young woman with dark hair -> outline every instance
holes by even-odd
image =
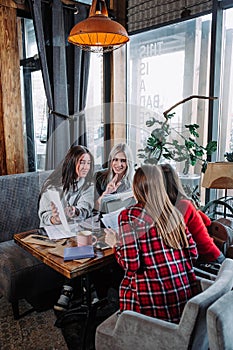
[[[184,218],[185,223],[190,233],[191,233],[197,246],[198,254],[197,266],[200,263],[222,263],[225,258],[218,248],[214,243],[208,232],[207,227],[211,224],[211,220],[202,212],[196,208],[190,199],[186,195],[181,182],[177,173],[170,164],[161,164],[164,176],[165,186],[169,197],[172,203],[182,214]]]
[[[90,216],[94,206],[94,196],[93,173],[94,163],[93,156],[85,146],[73,146],[68,152],[64,160],[51,174],[43,184],[39,200],[39,212],[40,224],[41,226],[50,225],[56,225],[61,223],[57,209],[50,199],[47,190],[50,189],[58,191],[60,196],[61,202],[68,220],[76,218],[84,219]],[[67,280],[63,286],[60,297],[54,307],[55,310],[60,311],[66,310],[73,295],[73,288],[70,284],[70,281]],[[79,284],[76,279],[76,285],[73,287],[77,288]]]
[[[39,213],[38,211],[41,226],[48,225],[53,225],[60,224],[61,222],[56,208],[50,199],[47,190],[49,189],[56,190],[60,193],[60,198],[66,214],[68,218],[79,217],[86,218],[90,216],[94,205],[94,194],[93,175],[94,163],[93,156],[87,148],[83,146],[73,146],[68,152],[63,162],[55,169],[44,183],[40,194],[39,203]]]

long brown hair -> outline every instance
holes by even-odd
[[[58,166],[50,175],[44,183],[41,191],[40,196],[44,192],[51,186],[58,187],[62,186],[64,192],[69,191],[70,188],[75,188],[75,182],[77,177],[76,170],[76,166],[81,156],[85,154],[89,154],[91,162],[90,169],[86,177],[84,182],[83,189],[87,188],[91,183],[93,178],[94,164],[94,160],[92,155],[88,149],[83,146],[80,145],[71,147],[66,155],[64,160]]]
[[[175,208],[168,197],[164,183],[162,172],[160,166],[156,165],[144,165],[137,169],[133,181],[133,188],[134,194],[138,202],[142,204],[146,211],[153,219],[158,233],[167,246],[175,249],[179,249],[184,247],[188,247],[188,242],[185,230],[185,226],[182,214]]]
[[[182,184],[176,171],[170,164],[163,164],[159,165],[161,166],[163,172],[166,190],[170,200],[171,200],[172,204],[175,205],[177,201],[183,198],[187,199],[188,198],[183,188]]]

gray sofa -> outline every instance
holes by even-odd
[[[16,244],[13,239],[14,234],[37,228],[39,227],[38,208],[38,198],[41,186],[50,173],[50,171],[44,172],[35,172],[12,175],[0,176],[0,197],[1,201],[0,212],[0,294],[7,298],[8,301],[12,303],[14,318],[19,319],[19,305],[18,301],[23,298],[29,301],[40,295],[46,295],[47,292],[61,288],[64,278],[58,273],[41,262]]]

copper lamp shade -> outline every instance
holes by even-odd
[[[93,0],[93,1],[88,18],[76,24],[72,29],[68,38],[69,42],[80,47],[85,50],[95,52],[108,52],[118,48],[125,44],[129,39],[127,32],[123,26],[117,22],[114,21],[109,18],[107,8],[104,0]]]

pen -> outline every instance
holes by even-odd
[[[36,235],[35,236],[31,236],[31,238],[44,241],[50,242],[51,241],[47,238],[42,236],[37,235],[39,236]]]

